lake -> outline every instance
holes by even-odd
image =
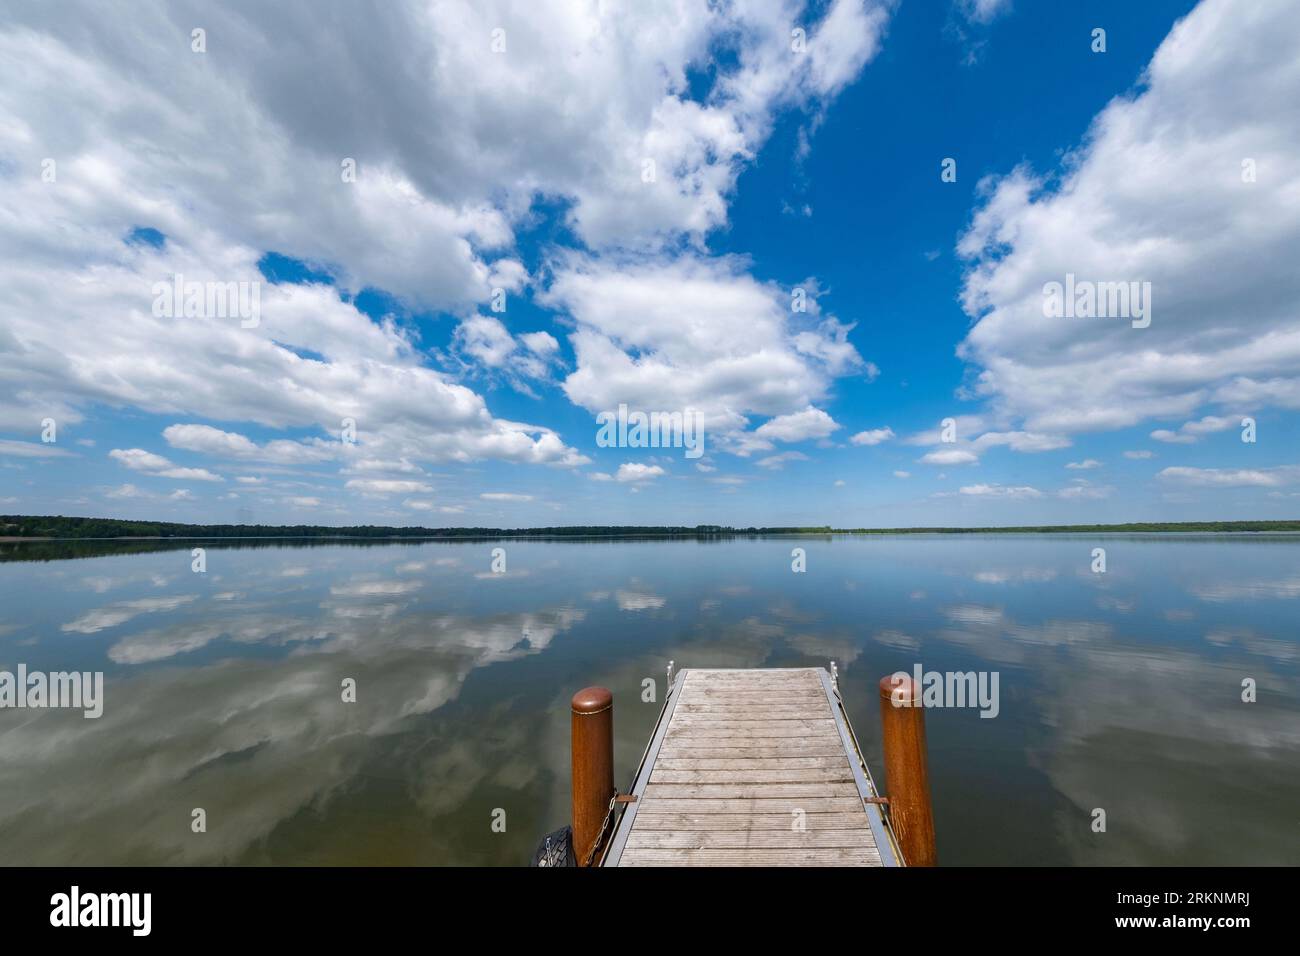
[[[104,672],[103,716],[92,720],[71,709],[0,709],[0,862],[7,864],[527,864],[540,836],[568,822],[568,698],[584,685],[602,684],[614,691],[617,783],[627,788],[663,699],[665,667],[821,666],[837,661],[845,704],[878,783],[883,781],[876,682],[897,669],[997,672],[1000,700],[996,718],[948,707],[926,712],[939,858],[942,864],[1300,864],[1300,535],[1144,535],[924,535],[737,538],[720,540],[486,541],[373,543],[225,542],[0,543],[0,670]],[[205,547],[206,572],[192,571],[191,546]],[[806,551],[806,573],[792,572],[792,548]],[[493,572],[493,548],[505,549],[505,572]],[[1096,547],[1106,549],[1106,572],[1093,571]],[[1105,810],[1106,832],[1093,832],[1094,809]],[[207,832],[193,832],[194,810],[202,808]],[[1244,680],[1254,681],[1256,700],[1242,701]],[[654,681],[656,702],[642,701],[646,679]],[[344,701],[346,680],[355,681],[355,702]]]

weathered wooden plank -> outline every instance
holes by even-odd
[[[784,682],[778,686],[768,686],[749,688],[742,686],[693,685],[683,689],[683,700],[693,699],[732,698],[743,699],[766,695],[773,697],[784,697],[798,699],[825,700],[825,694],[808,685],[793,685]]]
[[[705,849],[659,849],[645,847],[625,850],[620,866],[881,866],[879,853],[873,848],[765,849],[758,848],[734,849],[709,848]]]
[[[828,730],[835,731],[835,719],[831,715],[811,717],[783,717],[761,718],[737,717],[730,720],[718,714],[673,714],[672,721],[668,723],[668,732],[686,730],[703,724],[718,730],[718,724],[724,724],[721,730],[760,730],[764,727],[783,726],[783,730],[789,730],[784,724],[797,723],[806,724],[806,730]]]
[[[683,715],[710,715],[736,713],[746,717],[753,715],[772,714],[786,716],[807,717],[811,719],[828,719],[831,715],[828,707],[824,702],[802,703],[777,703],[760,701],[745,703],[700,703],[682,702],[676,712]]]
[[[711,718],[730,713],[737,714],[739,719],[749,720],[767,714],[772,714],[778,719],[833,719],[833,715],[826,707],[802,704],[692,704],[684,703],[682,716],[694,718],[702,716]]]
[[[726,678],[692,675],[683,689],[689,694],[704,689],[735,690],[741,689],[758,690],[778,690],[815,691],[819,685],[816,677],[799,678],[776,678],[756,677]]]
[[[680,702],[681,706],[689,708],[687,712],[705,708],[767,708],[771,707],[790,708],[801,708],[810,707],[823,711],[829,710],[826,701],[813,698],[802,698],[791,695],[772,696],[759,693],[745,694],[683,696]]]
[[[671,831],[706,830],[715,831],[738,830],[791,830],[797,818],[793,812],[773,813],[691,812],[648,812],[648,807],[640,812],[636,821],[636,831],[666,830]],[[835,812],[810,812],[799,806],[803,812],[799,818],[807,830],[836,830],[858,828],[862,826],[861,808]]]
[[[805,680],[816,679],[816,670],[811,668],[762,668],[758,669],[740,668],[738,669],[688,669],[686,676],[689,682],[735,680]]]
[[[791,813],[798,810],[810,815],[846,812],[862,813],[862,804],[860,798],[856,796],[822,798],[812,797],[758,798],[656,798],[643,800],[637,818],[638,824],[642,815],[672,813],[715,814],[780,814],[789,822]]]
[[[777,698],[788,698],[797,701],[817,701],[815,688],[792,687],[785,684],[751,685],[721,688],[712,686],[683,691],[682,701],[688,703],[696,703],[707,700],[762,701]],[[821,700],[825,701],[824,693]]]
[[[773,849],[778,848],[804,849],[821,848],[874,847],[871,831],[866,829],[814,830],[712,830],[646,831],[635,827],[627,843],[628,848],[716,848],[720,849],[751,848]]]
[[[808,768],[770,770],[766,769],[718,770],[667,770],[656,767],[650,778],[650,783],[675,784],[769,783],[852,782],[854,778],[846,762],[842,769]]]
[[[648,784],[645,789],[647,799],[664,798],[752,798],[809,797],[839,797],[858,796],[856,785],[851,783],[822,782],[807,784],[773,783],[683,784]]]
[[[845,756],[730,757],[724,758],[700,758],[665,756],[661,755],[654,765],[656,770],[793,770],[827,768],[843,770],[846,774],[851,772]]]
[[[726,695],[731,692],[741,696],[747,693],[782,693],[790,697],[805,697],[814,696],[818,690],[815,683],[808,680],[747,680],[743,683],[736,680],[723,680],[723,682],[703,682],[688,684],[681,688],[682,695],[696,697],[703,695]]]
[[[752,758],[798,756],[811,757],[844,756],[843,744],[825,737],[810,738],[747,738],[731,741],[708,738],[696,740],[684,738],[665,743],[660,752],[660,758]]]
[[[836,731],[834,721],[778,721],[742,722],[704,721],[687,725],[671,724],[666,735],[667,740],[676,742],[685,739],[697,740],[707,738],[735,739],[744,738],[820,738],[835,739]]]
[[[762,721],[768,719],[802,718],[808,721],[826,721],[832,714],[824,705],[819,708],[810,704],[797,705],[765,704],[682,704],[681,709],[682,717],[709,717],[714,719],[731,715],[732,719],[740,718],[744,721]]]
[[[798,678],[777,678],[755,677],[728,678],[692,675],[684,689],[688,692],[694,692],[705,688],[733,690],[740,689],[767,690],[786,689],[800,691],[816,690],[818,682],[816,677]]]
[[[780,721],[794,721],[806,723],[821,722],[821,728],[834,724],[833,719],[816,713],[806,712],[800,713],[762,712],[733,712],[727,713],[693,713],[685,716],[682,721],[675,724],[676,729],[688,728],[703,724],[765,724]]]

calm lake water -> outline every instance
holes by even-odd
[[[104,671],[105,711],[97,721],[71,710],[0,710],[0,862],[7,864],[526,864],[541,835],[568,822],[568,697],[586,684],[605,684],[615,693],[617,781],[627,787],[660,705],[641,702],[642,680],[654,678],[661,702],[666,661],[699,667],[839,666],[846,706],[879,783],[882,779],[876,681],[895,670],[998,671],[1001,701],[995,720],[966,709],[927,712],[939,855],[945,864],[1300,864],[1300,536],[1009,536],[766,537],[717,541],[542,541],[225,546],[207,541],[207,573],[192,573],[189,547],[141,551],[141,545],[0,544],[0,669]],[[791,573],[791,548],[807,550],[807,573]],[[1092,573],[1092,548],[1107,549],[1107,573]],[[507,550],[506,574],[491,573],[494,547]],[[191,811],[206,810],[207,833],[191,832]],[[1106,809],[1106,833],[1092,832],[1093,808]],[[357,702],[342,702],[343,679],[356,679]],[[1242,702],[1243,679],[1257,682],[1257,702]],[[491,829],[496,809],[505,810],[505,833]]]

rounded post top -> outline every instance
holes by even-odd
[[[572,696],[571,709],[573,713],[585,715],[597,714],[613,707],[613,697],[611,692],[603,687],[594,686],[582,689]]]
[[[920,689],[912,677],[903,672],[897,672],[881,678],[879,682],[879,691],[881,699],[892,702],[897,706],[908,706],[920,701]]]

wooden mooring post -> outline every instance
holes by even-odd
[[[573,849],[579,866],[585,865],[594,844],[600,839],[602,826],[615,793],[613,758],[613,696],[608,689],[601,687],[587,687],[575,694],[571,702],[572,824]]]
[[[884,761],[890,821],[907,866],[935,866],[937,861],[936,845],[927,766],[927,750],[921,690],[910,676],[900,673],[881,678],[879,685]]]

